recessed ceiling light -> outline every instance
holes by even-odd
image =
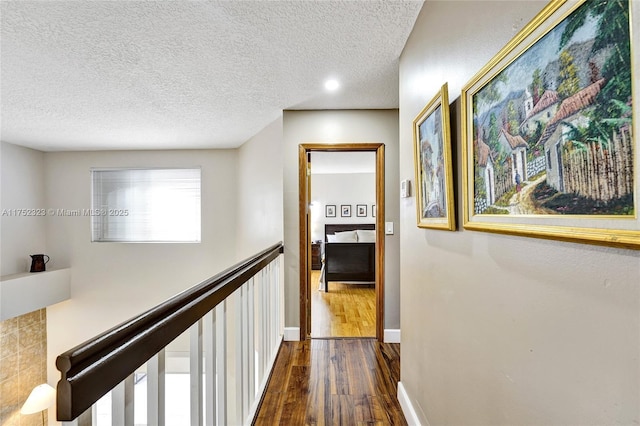
[[[325,89],[330,91],[334,91],[338,89],[339,85],[339,83],[337,80],[333,79],[330,79],[325,82]]]

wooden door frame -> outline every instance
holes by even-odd
[[[382,343],[384,339],[384,271],[385,235],[384,231],[385,207],[385,156],[384,143],[355,143],[333,144],[311,143],[299,145],[299,236],[300,314],[300,340],[307,340],[310,336],[310,303],[311,299],[309,277],[311,258],[309,247],[310,237],[308,227],[309,204],[308,189],[308,160],[310,152],[342,152],[367,151],[376,153],[376,242],[375,265],[376,323],[376,339]]]

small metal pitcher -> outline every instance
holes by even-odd
[[[35,254],[30,256],[32,259],[31,267],[30,272],[42,272],[46,270],[46,264],[50,259],[48,255],[42,254]],[[46,260],[45,262],[45,258],[46,256]]]

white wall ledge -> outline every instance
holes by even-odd
[[[0,322],[8,319],[34,311],[60,302],[70,298],[70,268],[33,273],[28,272],[10,275],[0,277]]]

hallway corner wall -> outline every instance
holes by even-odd
[[[640,251],[462,230],[462,164],[460,95],[462,87],[546,5],[546,1],[509,2],[497,1],[426,1],[400,59],[400,179],[413,179],[412,121],[443,84],[448,81],[452,123],[455,195],[459,231],[449,232],[416,228],[415,197],[400,200],[401,240],[401,296],[402,354],[401,383],[420,423],[435,425],[485,424],[498,425],[572,425],[637,424],[640,420]],[[640,4],[633,2],[634,27],[640,24]],[[637,126],[639,90],[636,84],[634,108]],[[640,68],[637,48],[633,60],[636,73]],[[640,45],[639,31],[633,31],[635,47]]]
[[[283,206],[283,122],[281,116],[246,142],[238,149],[237,188],[237,243],[238,260],[248,257],[284,239]]]

